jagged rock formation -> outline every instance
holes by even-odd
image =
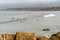
[[[60,40],[60,32],[57,33],[52,35],[49,39],[50,40]]]
[[[36,34],[35,33],[25,32],[17,32],[16,35],[16,40],[36,40]]]
[[[35,39],[38,40],[48,40],[48,38],[44,36],[39,36]]]
[[[0,40],[14,40],[14,34],[1,34],[0,36]]]
[[[16,32],[16,34],[0,34],[0,40],[60,40],[60,32],[57,33],[52,35],[49,39],[47,37],[43,36],[37,36],[36,38],[36,34],[32,32]]]

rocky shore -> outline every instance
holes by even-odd
[[[57,33],[52,35],[50,38],[48,38],[44,36],[36,36],[36,34],[32,32],[16,32],[16,34],[0,34],[0,40],[60,40],[60,32]]]

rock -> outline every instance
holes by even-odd
[[[4,40],[2,34],[0,34],[0,40]]]
[[[16,40],[36,40],[36,34],[35,33],[25,32],[17,32],[16,35]]]
[[[4,40],[14,40],[14,34],[2,34]]]
[[[55,36],[53,36],[48,40],[59,40],[59,38]]]
[[[14,40],[14,34],[0,34],[0,40]]]
[[[57,33],[52,35],[49,39],[50,40],[60,40],[60,32]]]
[[[43,31],[50,31],[50,29],[43,29]]]
[[[60,37],[60,32],[56,33],[56,36],[59,37]]]
[[[48,40],[48,38],[44,36],[39,36],[35,39],[38,40]]]

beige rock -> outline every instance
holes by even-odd
[[[60,32],[56,33],[56,36],[59,37],[60,37]]]
[[[3,37],[1,33],[0,36],[0,40],[3,40]]]
[[[39,36],[38,35],[37,40],[48,40],[48,38],[44,36]]]
[[[59,40],[59,38],[55,36],[53,36],[48,40]]]
[[[4,40],[14,40],[14,34],[4,34],[2,35]]]
[[[57,33],[52,35],[49,39],[50,40],[60,40],[60,32]]]
[[[16,35],[16,40],[36,40],[36,34],[31,32],[17,32]]]

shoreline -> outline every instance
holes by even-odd
[[[32,8],[34,7],[30,8],[7,8],[3,9],[5,8],[1,9],[0,7],[0,11],[60,11],[60,7],[38,7]]]

